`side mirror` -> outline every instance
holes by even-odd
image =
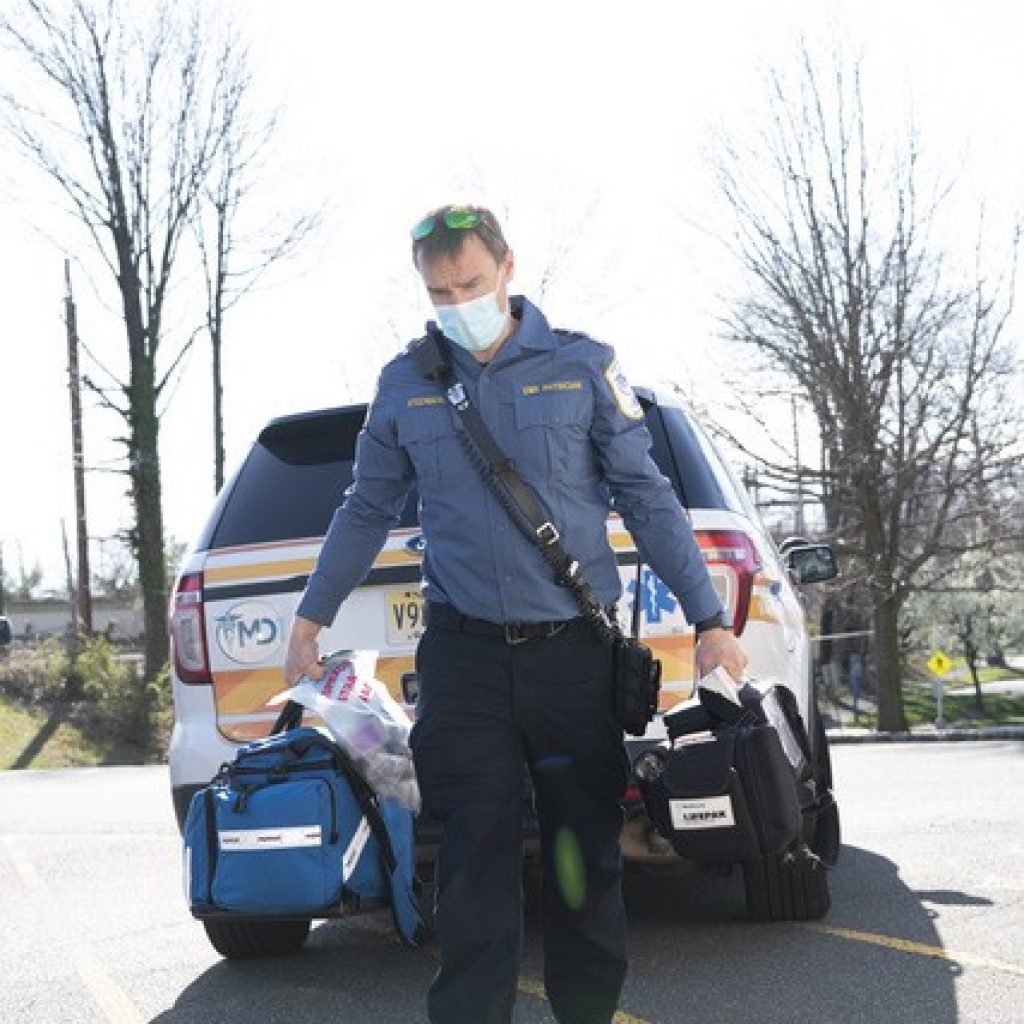
[[[807,544],[789,547],[784,554],[786,564],[799,584],[817,583],[833,579],[838,575],[838,566],[834,552],[829,544]]]

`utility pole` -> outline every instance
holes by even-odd
[[[70,619],[70,632],[65,636],[70,656],[74,659],[78,654],[79,634],[76,621],[76,608],[77,600],[75,583],[65,521],[61,516],[60,523],[65,566],[66,581]]]
[[[805,536],[804,506],[803,473],[801,462],[796,397],[795,395],[791,395],[791,403],[793,426],[794,448],[794,456],[796,465],[797,487],[797,505],[795,519],[795,531],[798,536]]]
[[[78,351],[77,315],[72,292],[69,260],[65,259],[64,265],[66,286],[65,309],[68,349],[68,364],[71,413],[74,487],[76,515],[78,584],[76,589],[77,597],[76,631],[88,636],[92,634],[92,610],[85,496],[84,461]]]

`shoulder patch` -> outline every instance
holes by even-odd
[[[629,419],[643,419],[643,411],[629,383],[616,358],[609,365],[604,374],[620,411]]]

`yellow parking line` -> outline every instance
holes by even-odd
[[[546,991],[543,984],[531,979],[520,977],[518,981],[518,988],[520,992],[537,997],[543,1000],[547,1000]],[[612,1024],[652,1024],[650,1022],[622,1011],[617,1011],[612,1019]]]
[[[0,837],[10,860],[26,887],[31,891],[37,906],[48,920],[49,939],[55,941],[61,936],[68,949],[71,961],[80,979],[95,1001],[109,1024],[143,1024],[145,1018],[124,991],[110,976],[97,958],[93,955],[69,932],[66,915],[61,909],[33,864],[19,851],[11,837]]]
[[[952,961],[965,965],[969,965],[1019,976],[1024,976],[1024,966],[970,953],[962,952],[883,935],[815,923],[807,923],[806,928],[854,941],[862,942],[917,955]]]

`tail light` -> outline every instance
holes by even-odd
[[[211,683],[206,640],[202,597],[203,573],[189,573],[181,577],[174,592],[170,623],[171,644],[176,672],[182,682],[192,684],[207,684]]]
[[[748,535],[738,530],[707,530],[696,532],[697,540],[703,554],[713,582],[725,608],[731,613],[735,635],[742,634],[748,619],[754,577],[762,566],[755,545]]]

